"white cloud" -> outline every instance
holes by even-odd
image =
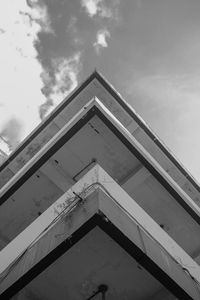
[[[31,19],[34,21],[36,21],[40,24],[42,31],[49,33],[54,33],[53,28],[52,30],[50,19],[47,8],[41,0],[33,0],[28,2],[30,3],[32,10],[31,15]],[[31,4],[32,2],[32,6]]]
[[[0,101],[0,134],[8,143],[10,149],[4,145],[1,138],[0,148],[5,149],[7,153],[15,148],[17,144],[31,132],[40,122],[42,118],[48,113],[66,96],[77,86],[77,79],[80,68],[80,58],[81,56],[79,52],[67,58],[54,59],[52,62],[53,75],[44,70],[38,58],[38,53],[35,44],[39,42],[38,35],[41,32],[53,33],[47,9],[41,1],[33,0],[28,2],[29,6],[25,0],[8,0],[0,3],[0,67],[1,92]]]
[[[53,62],[54,66],[55,74],[55,83],[52,88],[52,92],[50,96],[53,100],[56,105],[76,87],[78,83],[77,77],[80,69],[80,59],[81,55],[80,52],[79,52],[68,58],[65,58],[57,59]]]
[[[25,0],[8,0],[0,2],[0,7],[0,67],[1,96],[0,99],[0,133],[8,136],[4,137],[9,140],[8,128],[10,132],[15,129],[11,127],[14,119],[19,124],[19,128],[17,140],[22,140],[40,121],[38,112],[38,108],[41,103],[45,102],[45,98],[41,91],[43,84],[40,74],[43,72],[42,67],[38,59],[38,54],[34,45],[38,40],[38,33],[42,31],[48,32],[52,32],[46,7],[38,1],[29,1],[29,6]]]
[[[96,37],[96,42],[92,45],[94,46],[97,53],[98,54],[99,54],[101,49],[104,48],[108,47],[107,39],[110,38],[110,32],[106,29],[102,29],[98,31]]]
[[[97,54],[99,54],[102,48],[107,48],[108,46],[108,40],[111,36],[111,34],[110,33],[113,25],[119,25],[120,18],[119,15],[119,8],[120,0],[111,0],[107,1],[103,0],[81,0],[81,4],[85,11],[91,19],[92,18],[97,18],[98,22],[101,20],[101,27],[108,27],[109,31],[106,29],[102,29],[98,30],[96,36],[96,40],[93,44]]]
[[[81,3],[81,4],[85,9],[89,16],[92,17],[96,15],[99,9],[99,3],[102,1],[100,0],[82,0]]]
[[[40,115],[42,119],[57,105],[78,85],[78,76],[81,66],[80,58],[82,53],[78,52],[73,55],[67,58],[62,58],[56,59],[52,62],[54,71],[54,78],[51,78],[47,72],[43,74],[43,80],[46,81],[46,85],[49,89],[47,97],[47,101],[40,107]]]
[[[118,10],[119,0],[114,0],[110,1],[109,5],[104,0],[81,0],[81,4],[84,9],[89,16],[89,17],[93,18],[94,16],[98,16],[102,18],[113,19],[117,20],[118,18]]]

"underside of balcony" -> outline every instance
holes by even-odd
[[[45,218],[46,224],[37,236],[27,246],[24,250],[4,271],[1,276],[0,291],[4,297],[22,300],[43,299],[80,299],[87,300],[103,284],[108,288],[106,295],[109,300],[118,300],[125,299],[129,300],[164,299],[199,299],[200,292],[197,282],[199,278],[199,267],[160,227],[102,168],[96,165],[59,199],[42,215],[37,219],[41,225]],[[34,224],[32,224],[6,248],[9,254],[9,248],[16,248],[24,238],[34,231]],[[101,292],[95,299],[101,299]],[[185,270],[186,265],[190,265],[190,269]]]

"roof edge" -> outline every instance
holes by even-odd
[[[172,162],[186,178],[196,189],[200,193],[200,186],[193,176],[189,172],[177,159],[169,150],[164,144],[148,126],[145,122],[135,111],[123,98],[117,91],[101,73],[95,69],[86,79],[79,84],[75,90],[71,92],[68,96],[64,98],[62,102],[34,129],[27,138],[25,138],[11,155],[8,156],[8,160],[7,158],[0,167],[0,173],[31,141],[53,120],[67,105],[71,103],[76,96],[88,85],[93,81],[91,80],[97,79],[102,85],[116,100],[122,107],[139,125],[154,142],[161,150]]]

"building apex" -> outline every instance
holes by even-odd
[[[121,114],[124,114],[124,120],[127,118],[132,120],[132,123],[135,123],[137,128],[138,127],[141,129],[143,137],[144,144],[151,143],[153,148],[151,155],[157,160],[161,163],[159,160],[161,155],[162,162],[164,160],[168,166],[170,160],[170,168],[175,168],[177,170],[176,173],[181,172],[182,174],[181,176],[188,182],[190,186],[186,192],[190,194],[189,191],[193,190],[191,195],[196,199],[200,199],[200,189],[199,185],[195,180],[183,166],[177,160],[174,156],[160,140],[152,131],[144,121],[134,110],[122,97],[115,88],[109,82],[96,67],[93,72],[83,81],[79,84],[77,88],[73,91],[56,107],[52,113],[48,115],[46,119],[38,125],[35,129],[19,146],[2,164],[0,167],[0,172],[7,167],[9,167],[9,164],[32,142],[46,129],[55,119],[59,117],[63,110],[67,110],[68,105],[74,101],[76,101],[76,98],[83,92],[83,98],[90,100],[92,96],[99,96],[100,100],[110,102],[116,111],[121,111]],[[97,85],[91,83],[96,80],[99,84],[97,89]],[[86,93],[88,86],[91,92]],[[104,99],[100,99],[102,94]],[[96,92],[99,95],[95,95]],[[180,175],[175,175],[176,177]]]

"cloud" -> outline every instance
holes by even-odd
[[[92,17],[96,15],[99,9],[99,3],[102,1],[100,0],[82,0],[81,3],[81,4],[85,9],[89,16]]]
[[[54,64],[55,76],[55,83],[53,87],[52,88],[51,98],[53,98],[55,102],[59,102],[64,99],[62,98],[67,95],[77,86],[78,82],[77,77],[80,70],[80,61],[81,53],[79,52],[77,53],[76,53],[72,56],[68,58],[63,58],[55,59],[53,63]]]
[[[109,5],[108,6],[108,1],[100,0],[81,0],[81,4],[82,6],[85,10],[89,17],[93,18],[94,16],[98,16],[102,18],[113,19],[117,20],[118,18],[118,10],[119,0],[115,0],[109,1]]]
[[[52,60],[53,73],[52,77],[48,71],[43,73],[43,81],[45,82],[46,92],[47,101],[40,106],[40,114],[41,120],[57,105],[78,85],[78,75],[80,71],[81,67],[81,54],[82,53],[78,52],[73,55],[69,57],[65,58],[60,58]]]
[[[15,149],[19,143],[20,139],[20,135],[22,128],[22,123],[17,119],[13,117],[6,122],[0,133],[0,136],[5,137],[4,140],[6,143],[8,147],[8,150],[11,151]]]
[[[69,23],[67,27],[67,32],[69,32],[72,39],[74,45],[76,46],[80,46],[84,44],[83,38],[80,35],[77,28],[77,21],[78,21],[77,17],[73,16],[72,15],[69,21]]]
[[[109,1],[101,0],[81,0],[81,4],[88,16],[93,19],[98,21],[98,23],[97,23],[101,29],[98,30],[96,34],[96,40],[93,44],[97,54],[100,54],[100,52],[103,48],[107,48],[108,46],[108,41],[107,41],[111,36],[112,27],[120,24],[119,9],[120,0],[107,0]],[[104,28],[106,27],[110,29],[102,29],[102,27]]]
[[[54,32],[51,26],[51,23],[47,8],[47,6],[41,1],[43,0],[27,0],[27,4],[28,2],[30,9],[31,7],[31,14],[29,14],[29,21],[35,23],[33,22],[37,22],[40,26],[43,32],[51,33],[55,33]]]
[[[46,6],[40,1],[35,1],[16,0],[18,1],[7,0],[0,3],[0,67],[1,94],[0,103],[0,131],[11,146],[14,138],[11,132],[16,127],[11,125],[19,123],[18,130],[15,134],[18,134],[17,140],[22,140],[40,121],[38,110],[39,106],[47,100],[42,92],[43,83],[40,75],[44,71],[38,59],[38,54],[35,46],[39,41],[38,35],[41,31],[48,33],[53,32],[51,26]]]
[[[93,45],[97,53],[98,54],[99,54],[102,48],[107,48],[108,46],[107,39],[110,38],[110,32],[106,29],[102,29],[98,31],[96,36],[96,40],[94,44]]]

